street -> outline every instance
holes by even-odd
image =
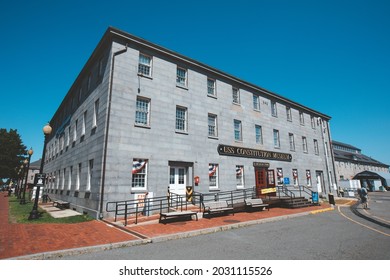
[[[67,256],[59,259],[99,260],[210,260],[304,260],[390,260],[390,229],[368,221],[354,214],[349,207],[341,207],[337,207],[332,211],[265,223],[232,230],[182,239],[131,247],[110,250],[81,255]],[[388,193],[380,193],[371,195],[370,207],[375,211],[385,211],[388,216],[390,203]],[[372,216],[379,217],[381,212],[375,212]]]

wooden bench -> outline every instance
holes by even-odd
[[[59,200],[55,200],[54,202],[53,200],[53,206],[61,209],[69,209],[70,207],[70,203],[66,201]]]
[[[175,212],[170,212],[160,213],[159,223],[164,222],[162,223],[166,223],[166,220],[172,218],[188,217],[192,218],[193,215],[195,215],[196,219],[197,222],[198,220],[197,212],[191,211],[173,211]]]
[[[205,213],[207,213],[209,217],[211,214],[218,213],[227,213],[231,212],[234,216],[234,208],[230,206],[229,206],[227,201],[212,201],[210,202],[204,202],[203,204],[204,208],[203,215],[203,217]]]
[[[245,206],[250,209],[257,208],[261,208],[263,210],[267,207],[269,212],[269,204],[265,204],[261,198],[252,198],[250,199],[245,199]]]

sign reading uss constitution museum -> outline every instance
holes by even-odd
[[[218,145],[218,151],[219,155],[231,156],[251,158],[264,159],[282,161],[286,161],[291,162],[292,160],[292,155],[290,154],[283,153],[271,151],[267,151],[248,148],[239,147],[224,145],[219,144],[221,145]]]

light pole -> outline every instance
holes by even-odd
[[[31,147],[29,151],[28,149],[28,159],[26,164],[26,160],[24,161],[26,165],[27,163],[26,170],[25,179],[23,191],[23,196],[20,202],[20,204],[26,204],[25,195],[26,190],[27,186],[28,174],[29,168],[31,157],[33,153],[33,151]]]
[[[44,140],[44,144],[41,161],[40,169],[39,173],[42,174],[43,172],[44,163],[45,157],[46,144],[47,140],[47,136],[51,134],[52,130],[52,128],[49,123],[43,127],[43,132],[45,137]],[[36,191],[34,203],[33,208],[28,218],[30,220],[34,219],[38,219],[40,216],[38,212],[38,205],[40,190],[40,185],[39,183],[36,187]]]

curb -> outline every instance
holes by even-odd
[[[70,249],[61,250],[57,251],[46,252],[29,255],[19,256],[21,257],[8,258],[8,260],[46,260],[56,258],[60,258],[66,256],[72,256],[81,254],[99,252],[114,249],[120,248],[129,247],[151,243],[150,239],[146,240],[144,239],[142,240],[136,240],[100,245]]]

